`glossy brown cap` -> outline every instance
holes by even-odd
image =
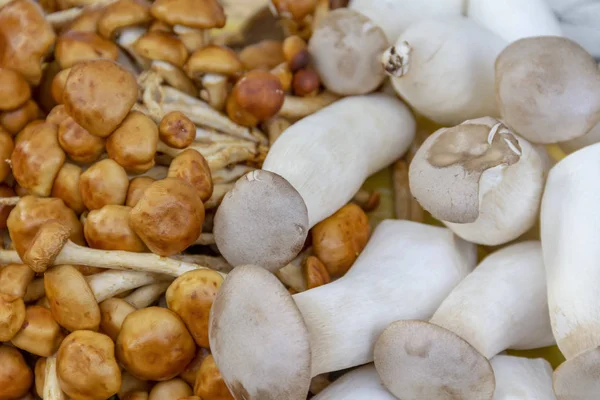
[[[84,234],[89,247],[104,250],[120,250],[134,252],[146,252],[147,248],[139,237],[131,228],[129,223],[131,207],[119,205],[107,205],[99,209],[90,211],[86,219],[84,226]]]
[[[203,29],[220,28],[225,27],[226,18],[223,8],[217,0],[156,0],[151,7],[151,12],[154,17],[171,25],[181,25],[193,28]]]
[[[80,62],[97,59],[107,59],[115,61],[117,60],[119,53],[117,45],[110,41],[105,39],[94,33],[90,32],[69,31],[61,35],[57,40],[54,54],[57,61],[62,69],[69,68]]]

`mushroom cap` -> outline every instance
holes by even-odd
[[[149,23],[152,19],[150,12],[150,4],[144,0],[120,0],[106,6],[98,22],[98,32],[104,37],[108,39],[112,38],[117,31],[124,28]]]
[[[495,377],[489,361],[467,342],[452,332],[436,325],[423,321],[407,320],[392,323],[381,335],[375,344],[374,355],[375,365],[383,383],[394,396],[407,400],[435,399],[492,400],[495,388]]]
[[[198,195],[203,202],[209,200],[213,192],[213,184],[210,169],[208,163],[201,153],[194,149],[187,149],[176,156],[172,161],[168,170],[168,177],[181,179],[194,187],[197,191]]]
[[[40,398],[43,398],[43,394],[45,382],[45,378],[46,358],[40,356],[36,362],[34,369],[34,378],[36,393]]]
[[[33,373],[25,361],[21,353],[15,348],[4,345],[0,345],[0,399],[18,399],[26,395],[33,383]]]
[[[14,206],[0,205],[0,229],[7,229],[7,220],[9,216],[11,211],[13,210]],[[11,188],[5,184],[0,184],[0,198],[12,197],[15,196],[15,191]]]
[[[164,61],[179,67],[183,67],[188,57],[188,51],[182,42],[175,36],[167,32],[155,31],[151,31],[143,35],[134,43],[133,48],[137,54],[151,60],[157,60]]]
[[[65,205],[72,210],[78,215],[85,211],[85,206],[83,202],[79,188],[79,182],[82,171],[81,167],[65,162],[59,171],[54,181],[52,189],[51,196],[57,198],[62,199]]]
[[[309,229],[308,210],[300,194],[286,179],[275,173],[263,170],[255,170],[245,175],[236,182],[233,189],[225,195],[214,219],[214,231],[216,243],[220,251],[229,263],[234,266],[250,263],[260,266],[270,271],[275,271],[289,263],[303,248]]]
[[[129,182],[125,169],[112,159],[104,159],[94,164],[81,174],[79,182],[79,188],[83,203],[90,210],[99,209],[109,204],[114,204],[121,205],[125,203]]]
[[[157,19],[165,22],[170,25],[181,25],[194,28],[202,29],[221,28],[225,25],[226,19],[223,8],[216,0],[156,0],[151,7],[151,14]]]
[[[105,150],[105,139],[91,134],[73,120],[69,115],[58,125],[58,141],[61,147],[69,156],[73,161],[84,164],[90,164],[96,161]]]
[[[186,73],[191,77],[195,77],[199,74],[210,73],[232,76],[243,72],[244,66],[236,53],[228,47],[215,45],[208,45],[197,50],[192,53],[186,63],[184,68]]]
[[[384,31],[368,18],[356,11],[344,7],[330,12],[321,20],[315,29],[309,43],[309,51],[312,57],[315,68],[322,80],[325,87],[335,93],[346,95],[357,95],[369,93],[379,86],[385,78],[385,72],[378,59],[388,46],[388,42]]]
[[[128,189],[127,194],[125,205],[129,207],[134,207],[139,201],[145,192],[146,189],[156,181],[154,178],[146,176],[142,176],[133,178],[130,182]]]
[[[141,112],[133,111],[128,114],[121,124],[109,137],[106,142],[106,149],[110,158],[114,160],[125,169],[129,171],[136,168],[137,166],[150,164],[148,170],[154,165],[154,157],[156,153],[159,135],[157,126],[151,118]]]
[[[202,399],[229,400],[234,400],[234,399],[225,383],[219,370],[215,363],[214,357],[209,354],[203,361],[198,371],[194,386],[194,394],[198,396]]]
[[[64,337],[61,327],[54,319],[51,313],[47,308],[36,305],[31,305],[26,308],[26,314],[25,321],[22,328],[11,340],[12,344],[21,349],[33,354],[44,357],[52,356],[58,349]]]
[[[51,95],[53,99],[57,104],[61,105],[63,102],[63,95],[66,82],[71,71],[71,68],[67,68],[62,70],[55,75],[52,81],[50,88]],[[50,120],[46,122],[51,122]]]
[[[129,223],[130,215],[132,208],[127,206],[117,205],[107,205],[99,209],[90,211],[84,223],[84,234],[89,247],[97,249],[108,250],[119,250],[133,252],[142,252],[147,251],[146,246],[136,233],[132,230]]]
[[[14,149],[14,144],[13,139],[10,134],[0,127],[0,181],[4,181],[11,173],[11,167],[5,160],[11,159],[11,156]]]
[[[553,388],[558,400],[581,399],[595,399],[600,391],[600,377],[599,373],[600,359],[600,347],[596,347],[580,354],[564,362],[554,371],[553,380]]]
[[[114,341],[116,341],[124,320],[127,316],[137,309],[131,305],[126,301],[120,298],[112,297],[100,303],[99,305],[101,316],[100,329]]]
[[[66,118],[70,117],[65,108],[64,104],[58,104],[50,110],[46,118],[45,122],[53,124],[59,126]],[[66,71],[70,73],[70,69],[61,71],[62,72]],[[61,97],[62,99],[62,94]]]
[[[246,70],[265,69],[269,70],[286,61],[283,50],[283,42],[276,40],[264,40],[245,47],[238,55]]]
[[[36,102],[30,99],[17,109],[10,111],[0,112],[0,126],[14,136],[23,129],[26,125],[42,115],[41,111]]]
[[[29,283],[35,278],[35,274],[26,264],[10,264],[3,266],[0,270],[0,296],[8,300],[13,300],[25,296]]]
[[[308,330],[300,312],[288,291],[276,277],[261,267],[247,265],[236,268],[228,275],[219,292],[212,308],[209,334],[211,350],[223,378],[234,397],[238,399],[297,399],[304,398],[308,392],[311,376],[311,349]]]
[[[118,47],[112,42],[92,32],[69,31],[59,36],[57,41],[54,55],[62,70],[63,69],[69,68],[80,62],[102,58],[103,59],[117,60],[119,53]]]
[[[179,149],[183,149],[192,144],[195,139],[196,133],[196,126],[189,118],[179,111],[173,111],[166,114],[162,119],[159,126],[159,136],[161,140],[171,147]]]
[[[26,311],[23,299],[19,298],[13,300],[9,300],[3,296],[0,296],[0,340],[2,342],[11,340],[18,332],[21,328],[26,318]]]
[[[192,390],[188,384],[183,380],[179,378],[169,380],[157,383],[152,389],[149,394],[149,400],[178,400],[185,397],[192,395]]]
[[[0,110],[4,111],[16,109],[25,103],[31,96],[31,89],[27,81],[18,73],[9,69],[0,67]]]
[[[137,100],[138,92],[138,87],[135,77],[128,71],[111,60],[97,60],[81,62],[72,67],[64,88],[63,99],[67,113],[72,116],[75,121],[93,135],[104,137],[109,136],[125,118]]]
[[[274,116],[278,113],[282,106],[285,98],[285,94],[280,79],[269,72],[260,70],[254,70],[248,72],[240,79],[236,83],[232,91],[232,95],[241,108],[250,113],[260,121],[266,120]]]
[[[584,135],[600,121],[600,74],[596,61],[583,47],[566,38],[546,36],[526,38],[513,42],[501,52],[496,61],[496,98],[502,116],[507,125],[524,137],[534,143],[553,143],[570,140]]]

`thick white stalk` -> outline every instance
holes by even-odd
[[[377,372],[373,364],[368,364],[345,374],[331,384],[319,394],[312,399],[315,400],[396,400],[397,398],[390,393],[385,387],[381,381]]]
[[[496,383],[496,388],[494,394],[494,400],[511,400],[515,399],[538,400],[556,400],[552,385],[552,367],[545,359],[532,359],[503,355],[498,355],[491,360],[491,364],[494,372]]]
[[[86,277],[87,282],[94,294],[98,303],[115,296],[128,290],[135,289],[147,285],[162,281],[168,281],[173,279],[170,277],[154,273],[133,271],[108,271],[92,275]]]
[[[167,289],[171,284],[170,280],[165,282],[160,282],[147,285],[139,288],[129,295],[123,299],[134,307],[138,309],[145,308],[151,305],[156,302],[159,298]]]
[[[56,367],[56,355],[46,358],[45,374],[43,394],[43,400],[65,400],[68,398],[65,394],[61,389],[57,374]]]

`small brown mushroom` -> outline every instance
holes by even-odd
[[[212,400],[234,400],[234,398],[231,394],[224,381],[212,355],[208,355],[204,360],[198,372],[193,393],[203,399]]]
[[[211,172],[208,164],[205,158],[197,151],[193,149],[187,149],[175,157],[171,163],[168,172],[168,177],[181,179],[195,188],[202,201],[205,202],[210,198],[213,192],[213,183],[211,177]]]
[[[195,343],[184,324],[178,316],[170,310],[158,307],[151,307],[144,309],[138,310],[128,315],[124,321],[116,343],[116,351],[118,360],[131,374],[141,379],[162,381],[170,379],[182,372],[195,356]]]
[[[329,217],[314,226],[312,230],[312,241],[315,254],[323,263],[331,276],[339,276],[345,274],[352,265],[360,253],[366,245],[369,237],[370,229],[368,218],[363,210],[358,206],[354,204],[348,204]]]
[[[18,73],[9,69],[0,67],[0,111],[14,110],[20,107],[31,97],[31,89],[27,81]]]
[[[70,117],[68,113],[66,112],[65,107],[64,105],[60,104],[52,108],[46,118],[46,122],[49,123],[59,126],[61,122],[65,120],[66,118]]]
[[[60,326],[54,319],[50,310],[41,306],[35,305],[31,305],[26,308],[26,316],[21,330],[13,337],[11,341],[14,346],[33,354],[44,357],[48,357],[54,354],[58,349],[64,337]]]
[[[310,56],[307,43],[300,37],[295,35],[286,38],[283,43],[283,53],[286,61],[291,71],[294,72],[307,67],[310,61]]]
[[[79,63],[73,66],[67,79],[63,95],[63,100],[68,114],[72,116],[75,121],[93,135],[105,137],[111,134],[115,129],[126,117],[137,99],[138,89],[135,77],[129,72],[111,60],[94,60]]]
[[[331,282],[331,278],[329,273],[325,266],[317,257],[313,256],[308,256],[304,261],[302,265],[303,274],[307,289],[312,289],[323,285]]]
[[[293,79],[293,75],[287,63],[281,63],[269,72],[278,78],[282,86],[283,92],[288,92],[292,86]]]
[[[90,210],[98,209],[110,204],[121,205],[125,203],[129,181],[127,174],[124,168],[111,159],[105,159],[96,163],[80,175],[79,188],[84,205]]]
[[[70,68],[79,62],[100,59],[107,59],[116,61],[119,54],[118,47],[112,42],[101,37],[95,33],[90,32],[70,31],[60,35],[56,43],[55,57],[61,68]]]
[[[142,177],[137,177],[131,180],[128,188],[126,200],[125,205],[129,207],[135,207],[143,195],[146,189],[156,181],[154,178],[146,176],[140,176]]]
[[[11,156],[14,149],[14,143],[11,135],[6,131],[0,127],[0,181],[4,180],[10,175],[11,171],[11,167],[7,161],[11,160]]]
[[[21,328],[25,320],[26,313],[23,298],[18,298],[14,300],[10,301],[1,296],[0,297],[0,342],[10,341],[17,333]]]
[[[181,68],[188,58],[188,51],[181,41],[176,37],[169,33],[157,31],[148,32],[139,38],[135,43],[133,47],[137,54],[151,60],[157,60],[167,62]]]
[[[87,243],[91,248],[107,250],[121,250],[135,252],[143,252],[147,250],[146,246],[138,236],[131,228],[129,223],[131,207],[119,205],[107,205],[99,209],[90,211],[86,219],[84,226],[84,232]]]
[[[110,158],[114,160],[127,171],[138,173],[144,172],[150,169],[154,164],[154,158],[156,151],[159,135],[157,126],[152,119],[142,113],[137,111],[130,112],[122,123],[110,136],[106,142],[106,149]]]
[[[320,79],[318,75],[314,70],[310,69],[301,69],[296,72],[294,76],[292,85],[294,94],[301,97],[315,95],[318,93],[321,84]]]
[[[122,370],[122,379],[121,388],[119,389],[118,396],[119,399],[125,399],[129,393],[138,392],[148,392],[150,389],[150,382],[143,380],[137,378],[125,370]]]
[[[62,199],[66,206],[74,211],[78,215],[85,211],[85,206],[83,202],[79,188],[80,177],[82,173],[82,169],[78,166],[69,163],[65,163],[58,172],[52,188],[51,196]]]
[[[91,330],[97,330],[100,323],[100,311],[94,294],[83,275],[77,269],[71,265],[62,265],[51,268],[45,272],[44,283],[46,294],[50,303],[50,310],[55,320],[66,329],[70,331],[82,330],[86,329]]]
[[[114,297],[106,300],[100,303],[101,318],[100,327],[102,331],[109,336],[110,336],[113,341],[116,341],[122,326],[124,319],[130,314],[136,310],[136,308],[132,306],[124,300],[119,298]]]
[[[235,97],[231,93],[228,97],[226,101],[226,112],[230,119],[237,124],[247,127],[251,127],[255,126],[260,122],[257,118],[248,111],[243,109],[237,101]]]
[[[68,117],[60,123],[58,130],[58,140],[61,147],[69,156],[75,162],[86,164],[95,162],[104,151],[105,143],[105,139],[91,134],[77,123],[70,117]]]
[[[199,370],[202,363],[207,356],[210,355],[210,351],[206,348],[199,347],[196,354],[195,358],[191,361],[185,369],[179,376],[181,378],[193,387],[195,383],[198,370]]]
[[[183,380],[179,378],[175,378],[170,380],[157,383],[150,392],[149,396],[149,400],[179,400],[182,398],[192,395],[192,388]]]
[[[194,123],[182,113],[178,111],[173,111],[166,114],[162,119],[159,126],[159,136],[161,140],[171,147],[178,149],[184,149],[192,144],[196,135],[196,127]]]
[[[36,102],[32,100],[28,100],[20,107],[14,110],[2,112],[0,114],[0,126],[13,136],[19,132],[28,124],[41,116],[41,111]]]
[[[11,211],[15,207],[8,205],[0,205],[0,229],[7,229],[7,220]],[[0,199],[5,198],[16,196],[14,190],[8,186],[4,184],[0,184]]]
[[[239,74],[244,70],[244,66],[236,53],[228,47],[213,45],[208,45],[197,50],[191,54],[184,67],[185,72],[192,78],[198,80],[203,74],[216,74],[230,76],[235,76]]]
[[[69,31],[90,32],[94,33],[98,32],[98,26],[100,18],[102,17],[106,10],[106,8],[100,7],[87,7],[82,10],[81,14],[77,17],[64,28],[65,31]]]
[[[217,0],[156,0],[151,7],[151,14],[157,19],[171,25],[182,25],[188,27],[200,29],[222,28],[225,24],[226,20],[225,14],[223,8]]]
[[[209,348],[209,343],[208,336],[210,311],[215,298],[223,281],[223,277],[214,271],[200,270],[188,272],[177,278],[171,285],[166,293],[166,300],[169,309],[177,314],[183,320],[195,341],[198,346]]]
[[[150,22],[152,18],[150,14],[150,4],[143,0],[120,0],[107,6],[98,23],[98,31],[104,38],[111,39],[117,33],[124,28],[140,25],[144,25]]]
[[[34,371],[35,392],[38,396],[43,399],[44,387],[45,381],[46,357],[39,357],[35,364]]]
[[[33,383],[33,373],[25,361],[21,353],[17,349],[4,345],[0,345],[0,399],[4,399],[9,400],[14,399],[18,399],[26,395]]]
[[[114,342],[107,336],[93,331],[78,331],[72,333],[65,338],[58,351],[56,369],[61,389],[69,396],[74,399],[105,400],[118,392],[121,385],[121,373],[114,354]]]
[[[133,209],[130,215],[130,225],[152,252],[162,256],[169,256],[180,252],[192,244],[200,235],[204,218],[204,207],[197,193],[196,189],[184,181],[174,178],[167,178],[154,183],[147,188],[142,197]]]
[[[254,70],[245,74],[235,85],[231,95],[236,103],[244,110],[250,113],[259,121],[264,121],[276,115],[283,105],[285,95],[280,80],[275,76],[268,72],[260,70]]]
[[[58,104],[63,104],[63,95],[66,83],[69,75],[71,71],[71,68],[67,68],[62,70],[55,75],[52,81],[50,91],[52,97],[54,101]]]
[[[19,298],[24,298],[29,283],[34,279],[35,275],[34,271],[24,264],[10,264],[0,268],[0,297],[2,297],[9,301],[13,301]]]
[[[247,46],[240,52],[239,57],[244,66],[247,70],[261,69],[265,69],[269,70],[286,61],[283,51],[283,44],[281,41],[271,40],[264,40],[257,43]]]
[[[58,130],[56,125],[48,123],[41,123],[34,126],[30,129],[24,130],[18,137],[11,158],[13,175],[21,187],[38,196],[45,197],[50,195],[54,180],[65,160],[65,152],[60,148],[58,140]]]

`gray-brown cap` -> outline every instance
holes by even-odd
[[[227,276],[212,306],[209,330],[210,347],[214,358],[224,380],[236,400],[255,400],[304,399],[308,393],[311,376],[311,351],[308,331],[301,314],[290,294],[278,279],[262,267],[248,265],[236,268]]]

